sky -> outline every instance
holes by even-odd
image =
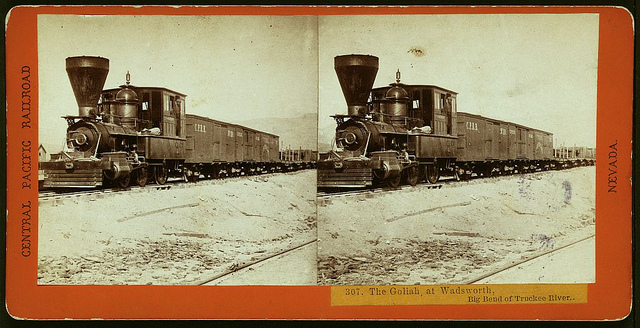
[[[39,138],[49,152],[60,151],[65,142],[66,123],[62,115],[77,115],[78,109],[65,69],[65,58],[72,56],[100,56],[110,59],[110,70],[104,88],[114,88],[124,83],[126,72],[131,72],[131,85],[164,87],[186,94],[186,112],[234,123],[261,118],[294,117],[317,112],[317,18],[312,16],[130,16],[38,15],[38,28],[40,120]],[[261,130],[262,126],[258,123],[250,127]],[[296,146],[294,141],[281,140],[289,144]]]
[[[110,69],[105,88],[113,88],[124,83],[126,71],[130,72],[132,85],[165,87],[186,94],[187,112],[234,123],[263,118],[290,118],[312,113],[318,115],[318,142],[330,143],[336,126],[330,115],[346,113],[346,105],[333,66],[333,57],[345,54],[368,54],[380,57],[380,67],[374,86],[384,86],[394,81],[396,69],[401,71],[403,84],[434,84],[458,93],[458,110],[521,124],[553,133],[555,144],[594,146],[596,122],[598,14],[513,14],[508,15],[308,16],[153,16],[38,15],[40,140],[50,152],[59,151],[64,143],[66,123],[60,116],[77,114],[77,107],[65,70],[65,57],[82,55],[101,56],[110,59]]]
[[[367,54],[379,57],[379,69],[374,87],[384,86],[395,81],[395,73],[399,68],[403,84],[432,84],[457,92],[458,111],[514,122],[553,133],[555,144],[595,146],[598,31],[598,14],[540,14],[518,15],[351,16],[319,16],[319,142],[330,143],[336,125],[329,115],[347,113],[347,107],[333,67],[333,57],[345,54]],[[410,49],[420,49],[424,55],[420,56]]]

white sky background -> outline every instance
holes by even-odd
[[[333,114],[346,114],[347,107],[333,67],[333,59],[336,55],[351,54],[368,54],[380,57],[379,70],[374,87],[383,86],[395,81],[395,71],[400,68],[403,84],[434,84],[458,93],[458,110],[521,124],[553,133],[555,145],[595,146],[596,120],[598,21],[598,14],[552,15],[530,15],[440,15],[416,16],[319,16],[319,142],[329,143],[335,130],[335,122],[329,116]],[[407,51],[413,47],[422,48],[426,55],[419,57]]]
[[[49,152],[62,150],[66,132],[66,121],[60,117],[64,115],[77,115],[78,109],[65,69],[65,59],[70,56],[88,55],[105,57],[110,60],[110,70],[104,88],[117,87],[125,82],[125,73],[130,70],[132,85],[165,87],[186,94],[187,112],[233,123],[251,119],[273,117],[294,117],[309,113],[317,113],[317,18],[313,16],[90,16],[72,15],[38,15],[38,27],[40,123],[39,138]]]

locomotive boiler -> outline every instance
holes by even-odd
[[[414,185],[423,180],[435,184],[443,174],[460,179],[469,179],[473,174],[484,176],[558,168],[564,166],[553,157],[553,134],[513,123],[457,111],[457,92],[433,85],[404,84],[400,82],[400,72],[396,72],[396,81],[387,86],[372,88],[378,68],[379,58],[368,55],[343,55],[334,58],[334,65],[347,105],[347,114],[331,116],[336,120],[335,147],[330,153],[322,154],[318,163],[318,188],[350,187],[364,187],[382,183],[394,187],[404,182]]]

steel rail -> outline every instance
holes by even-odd
[[[219,178],[199,179],[197,183],[185,182],[181,179],[177,180],[177,178],[172,181],[167,181],[167,184],[163,185],[154,184],[143,187],[132,185],[126,188],[110,187],[100,187],[95,189],[77,190],[60,190],[50,189],[40,190],[38,197],[39,201],[54,199],[72,199],[78,197],[82,197],[96,195],[116,193],[137,191],[138,192],[154,190],[167,190],[174,186],[180,188],[186,186],[204,185],[214,184],[218,181],[232,181],[247,178],[269,176],[286,173],[295,173],[305,171],[309,169],[303,169],[294,171],[269,173],[237,176]]]
[[[562,170],[551,170],[523,173],[522,174],[518,173],[505,175],[491,176],[474,176],[466,180],[457,180],[452,177],[446,177],[435,184],[430,184],[429,182],[425,181],[418,183],[415,187],[430,189],[440,189],[443,187],[455,187],[471,185],[513,178],[515,177],[538,176],[544,174],[570,170],[580,168],[580,167],[571,168]],[[401,185],[400,187],[394,188],[387,186],[382,186],[370,187],[363,189],[343,191],[345,190],[332,191],[327,189],[317,192],[317,199],[326,200],[333,198],[355,196],[386,192],[391,192],[403,190],[411,190],[415,186],[405,185]]]
[[[507,270],[517,266],[531,261],[538,258],[542,257],[569,247],[585,241],[595,237],[595,234],[594,234],[562,246],[558,248],[555,248],[545,252],[538,254],[526,259],[512,263],[504,267],[494,270],[475,278],[471,279],[467,281],[461,282],[461,284],[472,284],[484,279],[490,277]]]
[[[212,277],[201,280],[196,283],[196,285],[204,285],[244,269],[265,261],[281,255],[289,253],[293,251],[304,247],[313,243],[317,242],[317,238],[312,240],[288,249],[283,250],[276,253],[260,259],[240,265],[231,269],[228,269],[224,272],[216,275]]]

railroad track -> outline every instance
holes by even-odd
[[[111,188],[107,187],[87,190],[46,190],[40,191],[38,197],[39,201],[59,200],[68,199],[75,199],[89,197],[101,198],[107,195],[116,194],[126,192],[140,192],[154,190],[169,190],[174,184],[169,185],[148,185],[144,187],[136,186],[132,186],[125,188]]]
[[[337,191],[321,191],[317,193],[317,199],[322,201],[337,198],[345,198],[362,196],[367,197],[373,197],[374,195],[391,192],[398,192],[404,190],[409,190],[413,186],[401,186],[396,188],[384,187],[376,187],[359,190]],[[436,184],[419,184],[420,188],[433,189],[439,189],[443,187],[445,183],[438,183]]]
[[[98,189],[94,190],[85,190],[63,191],[45,190],[39,192],[38,197],[39,201],[44,201],[60,199],[71,199],[90,196],[103,195],[111,193],[116,192],[116,190],[108,189]]]
[[[515,174],[496,176],[485,177],[481,176],[474,176],[467,180],[456,180],[452,177],[446,177],[435,184],[431,184],[427,182],[418,183],[415,187],[408,185],[402,185],[396,188],[392,188],[387,186],[373,187],[369,187],[364,189],[352,190],[354,189],[344,190],[337,189],[335,190],[322,190],[317,193],[317,199],[322,202],[329,201],[333,199],[357,197],[371,198],[383,193],[416,190],[413,188],[421,188],[417,190],[430,189],[440,189],[444,187],[455,187],[471,185],[495,181],[499,181],[505,179],[511,179],[515,177],[530,177],[537,178],[541,175],[551,173],[556,171],[549,170],[520,174]],[[571,170],[579,167],[562,170],[564,171]]]
[[[195,283],[197,285],[211,285],[216,281],[228,276],[236,272],[247,269],[258,264],[275,258],[282,255],[286,255],[292,252],[305,247],[316,243],[318,239],[314,239],[303,243],[280,251],[257,260],[252,261],[229,268],[223,272],[210,277],[208,277]]]
[[[513,262],[503,267],[496,269],[484,274],[460,283],[462,284],[473,284],[485,279],[496,275],[510,269],[534,260],[557,252],[572,246],[580,243],[585,242],[596,236],[594,234],[589,236],[572,242],[557,248],[555,248],[519,261]]]
[[[38,197],[39,201],[51,201],[68,199],[89,198],[99,198],[114,194],[144,192],[148,192],[158,190],[168,190],[174,188],[185,188],[198,185],[211,185],[219,183],[222,181],[231,181],[254,177],[263,177],[267,178],[282,173],[267,173],[269,174],[236,176],[214,179],[201,179],[196,183],[186,182],[179,178],[170,178],[165,185],[149,184],[143,187],[133,185],[126,188],[109,187],[105,187],[94,189],[86,189],[82,190],[74,189],[50,190],[40,190]],[[294,171],[297,172],[302,172],[306,170]]]

